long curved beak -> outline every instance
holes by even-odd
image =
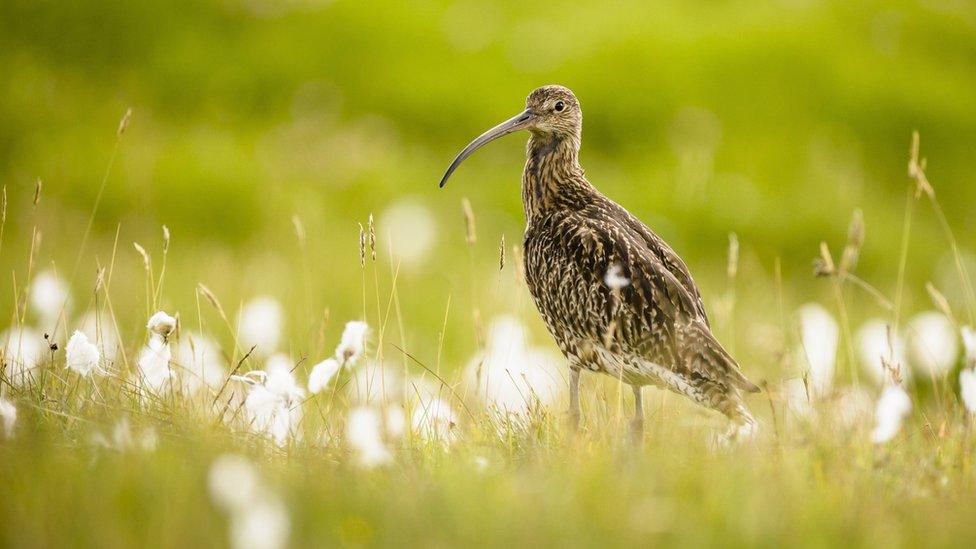
[[[530,127],[536,115],[527,108],[525,111],[507,120],[485,132],[479,136],[460,152],[451,164],[442,178],[438,187],[444,187],[448,179],[460,164],[477,150],[488,143],[494,140],[509,134]]]

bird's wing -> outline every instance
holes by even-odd
[[[667,270],[687,293],[689,297],[693,302],[698,315],[708,327],[709,322],[700,292],[683,260],[667,243],[643,223],[624,208],[615,203],[608,201],[615,212],[614,217],[618,220],[628,229],[634,232],[645,244],[650,252],[658,258],[662,267]]]
[[[735,360],[727,353],[711,332],[704,314],[700,295],[683,263],[669,247],[666,254],[654,243],[662,241],[645,228],[640,231],[618,216],[594,216],[587,220],[588,230],[603,233],[604,239],[606,270],[615,264],[630,282],[607,300],[616,305],[608,318],[608,324],[618,327],[614,339],[627,350],[654,360],[667,359],[674,371],[687,378],[701,378],[753,392],[759,389],[745,377]],[[671,267],[679,262],[682,268],[678,273]],[[648,242],[645,232],[651,234],[655,240]],[[605,285],[600,291],[610,293]]]

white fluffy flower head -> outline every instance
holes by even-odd
[[[153,334],[148,343],[141,352],[138,359],[139,372],[145,387],[156,393],[162,391],[171,376],[171,371],[169,365],[171,358],[171,350],[169,345],[159,334]]]
[[[334,358],[328,358],[314,366],[309,376],[308,385],[308,390],[313,394],[317,394],[325,388],[341,367],[338,361]]]
[[[306,392],[298,386],[290,370],[292,363],[290,359],[283,355],[275,355],[269,358],[264,371],[250,372],[243,376],[234,376],[234,379],[247,383],[252,386],[245,400],[244,407],[247,414],[247,425],[256,432],[267,434],[280,446],[286,445],[290,437],[299,435],[296,429],[302,418],[301,401]]]
[[[163,311],[158,311],[151,316],[147,323],[147,327],[150,332],[158,335],[165,339],[169,337],[177,328],[177,319]]]
[[[966,408],[970,413],[976,413],[976,371],[972,368],[965,368],[960,373],[959,377],[961,397]]]
[[[229,536],[231,548],[240,549],[276,549],[286,547],[290,528],[290,520],[286,507],[278,496],[269,490],[262,482],[255,466],[245,457],[237,455],[224,455],[217,458],[211,465],[207,480],[208,490],[214,503],[229,515],[230,521]]]
[[[946,374],[953,368],[958,358],[959,345],[956,331],[951,321],[941,313],[934,311],[927,311],[914,316],[907,324],[907,353],[910,364],[922,378],[938,377]]]
[[[349,365],[353,364],[363,355],[365,348],[365,342],[369,327],[365,322],[359,321],[351,321],[346,324],[339,344],[336,350],[336,357],[338,361],[344,365]]]
[[[382,417],[377,409],[369,407],[359,407],[349,411],[346,427],[346,441],[356,453],[357,460],[361,466],[369,468],[386,465],[392,462],[393,458],[392,454],[383,440],[382,429]]]
[[[965,366],[972,368],[976,368],[976,330],[967,325],[961,328],[961,338],[963,343],[965,358]]]
[[[96,345],[90,342],[88,338],[83,332],[75,331],[67,343],[65,350],[66,356],[66,367],[74,371],[83,377],[88,377],[92,372],[103,373],[99,367],[100,357],[100,352]]]
[[[810,391],[813,398],[822,398],[832,389],[839,338],[839,328],[832,316],[824,307],[815,303],[809,303],[802,306],[799,310],[802,344],[802,350],[809,368]]]
[[[283,312],[282,307],[278,301],[271,297],[263,296],[254,298],[246,303],[241,312],[239,328],[240,341],[247,347],[256,346],[255,352],[256,356],[268,356],[278,350],[282,332],[283,318]]]
[[[883,444],[895,437],[901,429],[904,418],[909,414],[912,408],[912,400],[902,386],[893,384],[885,387],[877,403],[875,413],[875,427],[872,433],[872,441],[877,444]]]
[[[31,283],[30,292],[31,305],[41,322],[47,324],[56,322],[61,309],[66,306],[69,298],[69,291],[65,284],[50,270],[44,270],[37,275]]]

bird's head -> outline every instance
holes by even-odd
[[[527,130],[538,136],[545,138],[559,138],[574,137],[578,140],[581,132],[582,115],[579,103],[572,91],[561,85],[548,85],[536,89],[527,97],[525,110],[520,113],[485,132],[474,140],[458,154],[444,175],[440,183],[442,188],[461,162],[474,153],[477,149],[498,138],[520,130]]]

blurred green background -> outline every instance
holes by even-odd
[[[811,262],[822,239],[839,253],[853,208],[863,208],[868,237],[858,272],[887,292],[893,290],[908,181],[906,167],[911,131],[919,129],[932,183],[965,250],[976,246],[976,7],[968,1],[878,2],[815,1],[517,2],[355,2],[339,0],[99,1],[3,0],[0,19],[0,180],[7,188],[10,204],[0,263],[0,281],[7,289],[23,284],[33,228],[44,235],[34,261],[70,276],[126,108],[133,110],[75,279],[75,310],[84,310],[98,264],[108,265],[118,230],[115,313],[130,320],[123,332],[138,339],[146,312],[140,261],[130,242],[145,244],[159,266],[163,223],[173,232],[162,305],[195,317],[195,284],[208,284],[231,310],[250,295],[271,294],[287,303],[292,351],[316,353],[310,337],[327,307],[337,321],[363,316],[363,285],[358,256],[359,224],[376,214],[380,249],[380,308],[386,308],[392,267],[385,255],[393,237],[401,263],[398,298],[408,345],[431,361],[450,300],[447,363],[463,362],[474,345],[471,312],[521,311],[534,320],[524,294],[511,289],[511,267],[497,275],[498,240],[519,243],[523,225],[519,187],[524,137],[508,137],[468,160],[444,191],[436,183],[455,153],[477,134],[519,110],[531,89],[550,82],[568,85],[580,97],[585,117],[582,161],[592,182],[659,232],[684,256],[704,289],[709,309],[724,292],[727,233],[737,232],[743,251],[738,305],[769,316],[774,260],[781,257],[790,303],[829,297],[826,285],[811,278]],[[921,285],[933,279],[955,300],[953,271],[942,233],[926,205],[915,215],[908,277],[919,307],[928,307]],[[466,246],[460,200],[468,196],[478,220],[478,243]],[[304,250],[295,234],[293,215],[305,226]],[[40,204],[30,205],[37,179],[44,181]],[[0,306],[11,312],[14,294],[3,291]],[[378,309],[370,275],[368,309]]]

